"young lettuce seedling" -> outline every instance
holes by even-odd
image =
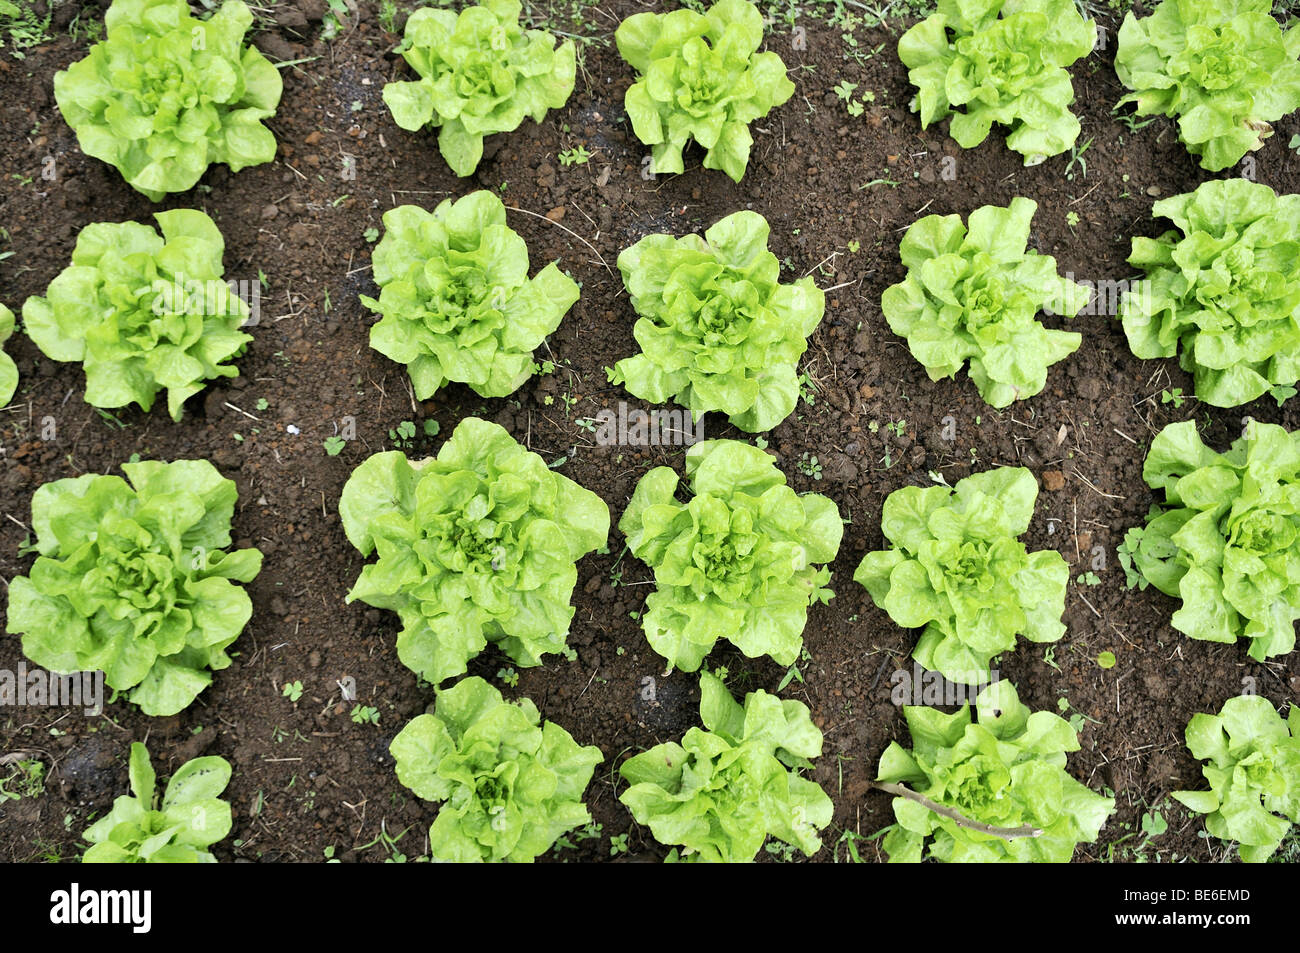
[[[1186,728],[1186,745],[1195,758],[1205,761],[1202,770],[1210,791],[1174,791],[1171,796],[1192,810],[1206,816],[1206,828],[1211,836],[1238,843],[1243,862],[1263,862],[1273,855],[1294,824],[1300,824],[1300,708],[1293,703],[1286,722],[1263,696],[1241,696],[1227,699],[1218,715],[1195,713]]]
[[[618,256],[618,266],[639,318],[632,330],[642,352],[620,361],[607,373],[610,383],[624,384],[633,395],[658,404],[673,400],[689,408],[696,421],[707,411],[725,412],[733,424],[750,434],[771,430],[794,411],[801,391],[796,363],[807,347],[807,339],[823,318],[825,295],[807,275],[791,284],[779,284],[779,261],[767,248],[770,229],[765,219],[755,212],[741,211],[719,220],[701,236],[692,234],[679,239],[662,233],[646,236]]]
[[[972,148],[985,141],[993,124],[1008,127],[1007,146],[1023,156],[1025,165],[1034,165],[1072,148],[1080,132],[1080,122],[1068,109],[1074,98],[1068,67],[1091,51],[1097,38],[1096,23],[1081,16],[1072,0],[939,0],[936,12],[901,36],[898,46],[899,57],[909,69],[909,80],[918,89],[911,108],[919,111],[923,129],[951,115],[950,135],[963,148]]]
[[[83,837],[93,845],[83,854],[82,863],[215,863],[217,858],[204,849],[226,837],[232,826],[230,805],[219,798],[231,779],[231,766],[223,758],[212,756],[193,759],[174,772],[157,805],[155,775],[146,746],[136,741],[130,748],[129,777],[132,794],[117,797],[110,813],[86,830]]]
[[[741,441],[713,440],[695,444],[686,453],[686,470],[692,496],[686,504],[674,498],[680,479],[670,467],[654,468],[641,479],[619,523],[632,553],[655,571],[655,591],[648,596],[641,624],[652,649],[682,671],[696,671],[719,639],[731,642],[748,657],[769,656],[785,667],[799,660],[809,605],[831,599],[829,563],[836,557],[844,529],[835,503],[819,494],[796,495],[770,455]]]
[[[1225,454],[1216,453],[1203,443],[1192,420],[1167,425],[1154,439],[1143,466],[1143,478],[1153,490],[1164,490],[1164,501],[1153,506],[1144,525],[1127,531],[1121,552],[1137,576],[1183,604],[1171,617],[1172,626],[1193,639],[1231,644],[1242,638],[1251,639],[1247,655],[1258,661],[1290,653],[1295,647],[1294,623],[1300,616],[1300,521],[1295,502],[1300,493],[1300,436],[1277,425],[1252,422]]]
[[[12,357],[0,349],[0,407],[7,405],[13,397],[17,389],[19,378],[17,366]],[[15,323],[14,315],[8,308],[0,303],[0,346],[13,334]]]
[[[133,403],[149,412],[159,391],[166,391],[169,416],[179,422],[185,400],[204,389],[209,380],[238,376],[238,370],[226,362],[242,354],[253,337],[239,329],[250,316],[249,306],[233,292],[223,277],[224,238],[213,220],[201,211],[178,209],[155,214],[161,234],[150,226],[134,222],[89,224],[80,231],[70,264],[49,285],[45,297],[31,296],[22,308],[26,334],[47,357],[60,362],[82,362],[86,376],[85,402],[100,408],[118,408]]]
[[[1037,203],[1027,198],[1015,197],[1008,207],[982,206],[971,213],[965,226],[958,215],[927,215],[909,227],[900,244],[900,258],[909,272],[903,281],[884,290],[881,307],[892,331],[907,339],[910,352],[924,365],[931,380],[954,377],[969,360],[969,374],[984,401],[997,409],[1039,393],[1045,386],[1048,368],[1075,351],[1081,343],[1080,333],[1046,329],[1036,318],[1043,309],[1073,318],[1089,300],[1088,288],[1058,276],[1055,259],[1026,248]]]
[[[980,684],[988,680],[990,660],[1015,648],[1017,635],[1038,643],[1060,640],[1070,568],[1054,549],[1029,553],[1018,537],[1028,531],[1038,492],[1037,482],[1029,469],[1004,467],[966,477],[954,486],[904,487],[888,495],[882,508],[882,529],[893,548],[866,554],[853,576],[900,627],[924,629],[912,655],[917,662],[959,684]]]
[[[1300,333],[1294,317],[1300,306],[1300,195],[1278,195],[1266,185],[1232,178],[1205,182],[1194,191],[1159,200],[1153,204],[1152,215],[1170,219],[1177,226],[1157,238],[1134,237],[1128,262],[1145,270],[1147,278],[1134,284],[1121,298],[1119,315],[1132,352],[1143,360],[1179,356],[1180,366],[1193,375],[1195,398],[1216,407],[1235,407],[1274,391],[1281,399],[1300,379]],[[1183,401],[1177,388],[1172,401],[1177,408]]]
[[[373,275],[381,290],[378,301],[362,295],[362,304],[383,316],[370,331],[370,346],[407,368],[417,399],[426,400],[447,382],[462,382],[484,398],[509,396],[536,372],[532,353],[556,328],[579,296],[579,286],[552,262],[530,280],[528,249],[523,239],[507,226],[504,203],[489,191],[477,191],[460,199],[442,201],[432,213],[411,204],[384,213],[385,234],[373,254]]]
[[[896,823],[885,829],[882,844],[890,863],[919,862],[926,858],[944,862],[1069,862],[1079,841],[1093,843],[1115,807],[1114,799],[1098,795],[1065,772],[1066,754],[1080,749],[1076,730],[1060,716],[1046,711],[1030,712],[1009,681],[997,681],[978,695],[974,720],[969,705],[950,715],[928,707],[904,706],[904,712],[913,744],[910,750],[893,741],[881,756],[876,787],[897,795],[892,802]]]

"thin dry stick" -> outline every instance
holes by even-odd
[[[585,238],[562,224],[530,210],[511,206],[504,206],[507,210],[519,212],[533,216],[556,226],[580,241],[594,253],[602,266],[614,277],[614,273],[598,250]]]
[[[1040,837],[1043,831],[1027,824],[1016,828],[999,828],[971,820],[953,809],[933,801],[901,784],[889,782],[868,782],[871,787],[916,801],[935,813],[954,821],[959,826],[989,835],[1009,840],[1024,837]]]

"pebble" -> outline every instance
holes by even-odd
[[[1050,492],[1058,492],[1064,489],[1065,483],[1064,474],[1058,470],[1049,470],[1044,472],[1042,476],[1044,489]]]

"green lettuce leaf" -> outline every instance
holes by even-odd
[[[809,605],[834,595],[827,587],[831,573],[822,565],[835,559],[844,529],[833,501],[817,494],[796,495],[770,455],[738,440],[711,440],[695,444],[686,453],[686,471],[693,497],[685,505],[675,500],[678,478],[667,466],[653,469],[641,479],[619,523],[630,551],[654,570],[656,588],[647,599],[641,623],[652,649],[682,671],[696,671],[719,639],[728,640],[749,657],[769,656],[782,665],[791,665],[799,658]]]
[[[167,194],[191,189],[211,164],[226,163],[233,171],[274,160],[276,139],[262,121],[274,115],[283,89],[278,71],[258,50],[241,42],[254,17],[243,0],[228,0],[209,20],[194,19],[185,0],[114,0],[105,17],[106,38],[92,46],[88,56],[54,75],[54,94],[61,113],[77,135],[82,151],[116,167],[128,184],[156,203]]]
[[[1300,108],[1300,43],[1293,27],[1283,30],[1273,17],[1271,0],[1228,0],[1219,4],[1200,0],[1161,0],[1149,17],[1139,19],[1129,11],[1119,30],[1115,66],[1119,79],[1131,91],[1119,104],[1137,103],[1136,114],[1177,117],[1180,139],[1206,170],[1217,171],[1233,166],[1250,151],[1258,150],[1273,131],[1271,123]]]
[[[997,409],[1041,392],[1050,366],[1077,350],[1082,340],[1078,333],[1047,329],[1035,318],[1041,310],[1073,317],[1089,300],[1086,287],[1058,276],[1055,259],[1026,249],[1036,202],[1017,196],[1008,207],[983,206],[970,213],[968,228],[957,215],[923,217],[909,227],[900,244],[900,256],[908,272],[905,280],[884,290],[880,307],[894,333],[907,339],[910,352],[924,365],[931,380],[954,377],[969,359],[969,374],[984,401]]]
[[[1259,696],[1241,696],[1227,699],[1218,715],[1194,714],[1186,729],[1186,745],[1195,758],[1205,761],[1202,770],[1210,791],[1174,791],[1172,796],[1193,811],[1206,815],[1206,828],[1213,837],[1238,843],[1243,862],[1263,862],[1274,854],[1294,823],[1300,823],[1300,709],[1292,704],[1289,718],[1285,722],[1267,699]]]
[[[708,410],[725,412],[733,424],[750,434],[770,430],[792,413],[800,396],[796,364],[824,313],[825,297],[808,276],[788,285],[779,284],[779,261],[767,248],[769,225],[758,212],[740,211],[718,221],[701,236],[648,235],[620,254],[617,262],[638,317],[633,332],[642,353],[619,361],[608,373],[610,383],[623,384],[636,396],[658,404],[672,399],[688,408],[696,421]]]
[[[253,337],[239,330],[249,316],[249,309],[223,278],[224,239],[214,222],[203,212],[180,209],[155,214],[162,234],[138,222],[88,224],[80,231],[70,264],[49,284],[45,297],[33,296],[23,306],[26,334],[49,359],[82,363],[87,377],[85,401],[95,407],[116,408],[135,403],[147,412],[159,391],[166,390],[169,416],[179,422],[185,400],[202,390],[208,380],[238,376],[237,368],[224,362],[241,355]]]
[[[435,685],[466,672],[467,662],[493,641],[519,666],[538,666],[544,654],[563,652],[574,610],[569,601],[577,578],[576,561],[608,542],[609,510],[598,496],[550,469],[541,457],[524,449],[501,426],[469,416],[462,420],[436,457],[412,464],[400,450],[377,453],[356,467],[342,491],[339,510],[346,536],[363,555],[377,554],[377,562],[366,565],[346,599],[397,612],[403,626],[396,645],[401,662]]]
[[[733,181],[740,182],[746,169],[753,141],[748,126],[788,100],[796,90],[778,53],[757,51],[763,36],[763,17],[755,5],[747,0],[719,0],[704,15],[685,8],[662,14],[646,12],[632,15],[620,24],[614,36],[621,56],[638,74],[626,93],[624,105],[637,138],[652,149],[652,170],[657,174],[684,172],[683,149],[692,138],[705,149],[704,168],[723,170]]]
[[[471,176],[481,160],[485,135],[515,130],[527,116],[540,123],[550,109],[563,108],[573,90],[576,73],[576,52],[571,40],[555,45],[555,37],[542,30],[525,30],[518,24],[522,6],[518,0],[486,0],[480,5],[467,7],[458,15],[450,10],[422,8],[411,13],[399,51],[420,78],[415,81],[386,83],[382,95],[399,127],[414,132],[426,127],[439,128],[439,150],[456,176]]]
[[[373,273],[381,292],[378,301],[362,296],[365,306],[384,315],[370,330],[371,346],[395,361],[407,365],[417,400],[428,399],[447,381],[463,382],[483,397],[503,397],[512,393],[536,372],[531,352],[555,329],[579,295],[579,286],[552,263],[529,280],[528,250],[522,238],[507,226],[504,203],[489,191],[478,191],[458,200],[445,200],[431,213],[409,204],[384,213],[385,234],[373,253]]]
[[[0,349],[0,407],[7,405],[13,397],[17,389],[19,378],[18,368],[12,357]],[[13,312],[0,303],[0,346],[13,334],[15,322]]]
[[[1277,425],[1251,422],[1225,455],[1215,453],[1203,444],[1192,420],[1168,425],[1153,440],[1142,471],[1148,486],[1165,491],[1163,504],[1153,507],[1144,526],[1129,529],[1121,553],[1140,577],[1183,603],[1170,620],[1176,629],[1197,640],[1232,643],[1241,638],[1251,639],[1248,656],[1259,661],[1290,653],[1295,647],[1294,621],[1300,617],[1300,437]]]
[[[878,781],[901,785],[973,823],[1000,829],[1003,834],[985,832],[936,811],[915,799],[899,796],[892,800],[896,823],[884,829],[883,847],[891,863],[918,862],[925,858],[948,863],[1033,862],[1067,863],[1079,842],[1094,842],[1116,805],[1113,798],[1098,795],[1066,773],[1067,753],[1080,749],[1076,732],[1065,720],[1050,712],[1032,712],[1022,704],[1012,683],[1000,680],[982,691],[976,700],[977,721],[966,704],[953,715],[918,706],[903,707],[913,745],[910,750],[892,741],[880,760]],[[1031,836],[1003,836],[1012,829]]]
[[[707,672],[701,673],[701,719],[707,730],[692,726],[679,743],[662,744],[624,761],[619,773],[630,786],[618,797],[638,823],[648,826],[657,842],[684,848],[669,859],[699,862],[740,863],[753,861],[769,835],[812,856],[822,847],[818,832],[830,824],[834,804],[818,784],[796,773],[821,754],[823,739],[806,705],[758,691],[746,695],[743,706],[735,701],[721,680]]]
[[[235,641],[252,614],[251,600],[237,582],[250,582],[260,570],[262,554],[255,548],[226,553],[237,492],[233,481],[223,478],[209,462],[200,460],[163,463],[150,460],[122,465],[128,479],[90,474],[43,484],[32,497],[32,522],[39,554],[29,575],[11,580],[6,631],[22,635],[23,650],[29,659],[56,673],[103,670],[108,686],[124,693],[148,715],[172,715],[186,708],[211,681],[211,672],[229,667],[231,660],[224,650]]]
[[[1119,314],[1133,354],[1144,359],[1179,356],[1181,366],[1193,375],[1196,398],[1215,407],[1232,407],[1247,403],[1275,389],[1294,386],[1300,373],[1300,195],[1279,196],[1265,185],[1236,178],[1205,182],[1194,191],[1155,202],[1152,214],[1171,219],[1177,227],[1156,239],[1134,238],[1129,262],[1144,269],[1147,275],[1122,296]]]
[[[984,141],[994,123],[1007,128],[1007,146],[1024,156],[1025,165],[1033,165],[1073,147],[1081,126],[1069,109],[1075,97],[1067,68],[1092,50],[1097,35],[1095,21],[1084,19],[1070,0],[994,0],[972,3],[961,0],[939,0],[936,12],[907,31],[899,40],[898,53],[917,92],[911,108],[920,113],[922,129],[951,116],[950,133],[962,148],[972,148]]]
[[[495,687],[474,675],[439,693],[433,712],[416,716],[393,740],[390,747],[399,781],[425,800],[443,802],[429,832],[431,855],[438,861],[459,863],[489,861],[530,862],[551,848],[561,834],[592,820],[582,797],[596,767],[604,758],[597,746],[579,746],[567,731],[550,721],[542,723],[536,706],[526,697],[513,704],[505,701]]]
[[[223,758],[211,756],[193,759],[174,772],[159,803],[156,797],[155,775],[146,746],[136,741],[130,748],[129,775],[132,794],[117,797],[111,811],[85,831],[83,836],[92,846],[83,854],[82,863],[216,863],[216,859],[206,848],[228,836],[232,825],[230,805],[219,797],[231,779],[231,766]]]
[[[1014,649],[1017,635],[1035,642],[1055,642],[1065,633],[1062,618],[1070,569],[1058,552],[1047,550],[1030,553],[1018,539],[1028,529],[1039,489],[1028,469],[1003,467],[966,477],[954,486],[904,487],[888,495],[882,508],[882,530],[894,548],[866,554],[853,576],[900,627],[924,629],[912,656],[925,668],[942,673],[948,681],[975,685],[988,681],[991,658]]]

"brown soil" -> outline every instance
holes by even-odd
[[[257,38],[274,59],[314,59],[285,69],[286,93],[272,126],[282,147],[277,162],[238,173],[214,167],[197,190],[153,207],[101,162],[84,158],[52,101],[51,75],[85,53],[66,36],[0,64],[0,161],[0,222],[9,232],[0,295],[14,310],[65,267],[79,229],[90,221],[144,220],[159,207],[202,207],[224,230],[228,277],[266,280],[261,322],[237,378],[190,400],[184,422],[126,409],[113,425],[84,403],[81,367],[48,361],[21,335],[7,344],[23,375],[16,402],[0,416],[0,571],[6,580],[31,568],[21,551],[36,485],[85,472],[110,472],[133,453],[164,459],[207,457],[239,485],[235,538],[266,552],[265,570],[249,588],[256,610],[231,667],[182,715],[151,720],[119,701],[101,718],[22,708],[0,715],[0,752],[35,748],[50,769],[44,797],[0,803],[0,859],[75,858],[79,832],[125,790],[128,742],[148,739],[162,774],[202,752],[232,761],[235,830],[215,851],[221,860],[385,859],[384,831],[409,859],[425,855],[433,809],[397,783],[387,743],[434,695],[395,657],[396,616],[342,600],[364,562],[343,537],[335,506],[347,476],[402,421],[438,420],[442,435],[418,438],[411,455],[431,453],[466,414],[494,420],[609,502],[616,521],[638,478],[654,464],[682,465],[679,448],[598,447],[576,421],[631,397],[605,383],[604,367],[634,352],[631,309],[612,265],[619,251],[651,231],[685,234],[743,207],[764,213],[787,280],[809,272],[833,292],[803,364],[818,393],[767,437],[794,488],[828,493],[851,522],[834,569],[835,600],[812,610],[804,639],[812,658],[782,693],[808,703],[827,740],[814,776],[834,798],[837,814],[817,860],[830,860],[843,830],[870,835],[891,820],[889,796],[867,789],[882,749],[907,731],[890,697],[890,672],[908,667],[915,634],[898,628],[850,578],[863,552],[883,547],[879,506],[891,490],[998,465],[1027,465],[1045,485],[1027,544],[1061,551],[1077,576],[1105,555],[1097,586],[1070,584],[1064,640],[1047,651],[1025,644],[998,666],[1032,708],[1057,710],[1061,698],[1086,719],[1070,771],[1094,788],[1114,790],[1120,811],[1077,859],[1134,859],[1141,813],[1159,804],[1170,830],[1145,848],[1144,857],[1221,859],[1224,847],[1197,836],[1202,825],[1166,799],[1170,790],[1199,785],[1199,767],[1181,744],[1192,713],[1215,710],[1249,678],[1276,704],[1296,697],[1300,654],[1260,666],[1239,647],[1193,643],[1169,626],[1173,602],[1155,591],[1126,592],[1114,549],[1153,501],[1139,474],[1150,436],[1174,419],[1210,419],[1209,440],[1225,447],[1245,416],[1296,427],[1296,402],[1280,410],[1268,399],[1234,411],[1160,403],[1162,389],[1192,386],[1174,362],[1133,359],[1118,324],[1104,314],[1074,319],[1084,346],[1052,370],[1044,393],[999,413],[983,405],[968,378],[932,383],[880,315],[880,292],[903,276],[896,249],[902,230],[924,212],[959,213],[1024,194],[1039,202],[1033,243],[1079,279],[1125,279],[1129,236],[1158,234],[1150,203],[1206,180],[1163,119],[1131,132],[1109,112],[1122,93],[1105,49],[1073,68],[1088,171],[1060,156],[1027,170],[997,135],[967,153],[906,110],[912,91],[893,49],[898,31],[857,29],[859,61],[846,58],[841,28],[806,19],[807,50],[792,51],[788,25],[778,23],[768,41],[790,65],[798,93],[757,127],[754,155],[742,185],[700,167],[700,152],[689,153],[687,174],[647,181],[621,103],[632,76],[610,41],[616,21],[641,7],[617,0],[588,11],[585,27],[559,16],[551,26],[592,36],[569,106],[496,141],[473,180],[456,181],[437,154],[434,136],[399,131],[379,97],[384,82],[404,71],[369,1],[330,43],[319,39],[320,0],[280,1],[281,27]],[[364,236],[394,204],[435,202],[479,187],[497,190],[511,207],[511,225],[528,241],[535,269],[555,258],[582,284],[582,298],[539,354],[557,365],[509,399],[484,401],[458,385],[417,406],[402,370],[367,346],[371,316],[356,297],[373,291]],[[529,695],[546,716],[606,753],[587,796],[603,835],[547,855],[560,860],[608,860],[610,835],[628,832],[632,852],[663,852],[618,803],[617,765],[629,753],[679,736],[698,719],[694,677],[664,677],[636,622],[651,578],[613,532],[608,553],[581,562],[571,638],[578,660],[522,670],[507,696]],[[1282,192],[1300,190],[1300,163],[1285,147],[1300,123],[1290,116],[1255,159],[1256,178]],[[735,691],[778,688],[783,668],[719,650]],[[866,115],[852,119],[830,89],[845,79],[876,95]],[[349,675],[380,725],[353,724],[336,682]],[[345,415],[355,418],[357,439],[335,458],[321,448]],[[508,660],[489,649],[469,670],[492,680]],[[17,637],[0,638],[0,667],[14,669],[22,657]],[[587,165],[561,166],[556,154],[582,144],[595,154]],[[711,414],[706,435],[744,437]],[[819,458],[820,482],[797,468],[805,453]],[[280,689],[297,679],[306,689],[296,705]],[[1095,663],[1103,649],[1119,658],[1109,671]],[[40,178],[50,155],[57,178]],[[44,417],[58,432],[41,440]]]

